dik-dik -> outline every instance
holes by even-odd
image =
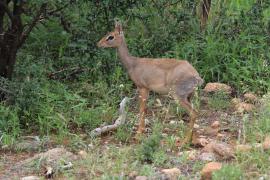
[[[126,69],[130,77],[137,87],[139,91],[140,107],[140,119],[138,128],[137,133],[143,133],[145,129],[145,121],[144,119],[146,107],[146,102],[148,98],[149,91],[153,91],[162,94],[171,94],[180,104],[184,108],[188,111],[190,117],[189,124],[189,129],[185,137],[184,143],[190,142],[192,138],[193,127],[197,116],[197,111],[193,108],[191,104],[190,99],[196,87],[201,85],[203,82],[202,78],[200,77],[198,73],[191,64],[184,60],[180,60],[163,58],[145,58],[135,57],[129,54],[128,48],[125,40],[124,35],[120,21],[116,21],[114,31],[109,33],[98,42],[98,47],[111,48],[116,48],[121,61]]]

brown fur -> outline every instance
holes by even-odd
[[[193,127],[197,114],[197,113],[192,107],[189,101],[189,97],[191,96],[194,91],[195,87],[202,84],[203,82],[198,73],[191,64],[184,60],[180,60],[163,58],[158,58],[154,59],[150,58],[144,58],[134,57],[129,54],[127,46],[125,42],[124,36],[121,25],[117,21],[115,28],[115,30],[104,37],[98,42],[98,47],[110,47],[117,48],[120,59],[127,70],[130,77],[135,84],[138,88],[140,93],[140,122],[138,130],[138,133],[142,133],[145,128],[144,118],[144,114],[146,106],[146,102],[150,90],[163,94],[172,94],[179,102],[189,113],[191,118],[190,122],[190,126],[191,130],[188,132],[186,141],[190,141],[192,135],[192,131]]]

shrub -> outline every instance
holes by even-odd
[[[221,170],[214,172],[212,176],[213,178],[213,180],[224,180],[228,179],[233,180],[238,180],[243,179],[243,173],[241,169],[240,168],[233,165],[224,165]]]

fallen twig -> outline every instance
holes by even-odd
[[[116,120],[114,124],[105,126],[104,127],[100,127],[95,129],[90,132],[90,136],[92,137],[99,136],[103,133],[117,129],[119,126],[125,123],[127,111],[126,113],[125,108],[127,101],[131,98],[125,97],[121,102],[120,104],[119,113],[120,114],[118,118]]]

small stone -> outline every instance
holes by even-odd
[[[247,103],[243,102],[240,103],[235,105],[235,108],[238,113],[249,112],[253,111],[255,108],[256,107],[252,104]]]
[[[177,124],[177,122],[172,120],[172,121],[169,122],[169,124],[173,125]]]
[[[198,129],[200,126],[198,124],[194,124],[193,128],[194,127],[196,129]]]
[[[150,123],[149,119],[145,118],[145,125],[149,125]]]
[[[262,144],[264,150],[269,150],[270,148],[270,137],[268,134],[265,138],[263,143]]]
[[[227,94],[231,94],[232,92],[232,88],[229,86],[225,84],[221,83],[207,83],[204,89],[204,92],[208,93],[223,92]]]
[[[166,133],[170,132],[170,128],[166,128],[168,127],[164,128],[163,132],[164,130],[164,133]]]
[[[258,99],[256,95],[252,93],[245,93],[244,96],[245,101],[247,102],[254,103],[258,102]]]
[[[225,159],[229,159],[233,157],[234,157],[234,152],[231,146],[225,143],[219,142],[212,142],[208,144],[206,144],[208,145],[203,148],[204,153],[205,152],[213,153],[213,152],[219,155]]]
[[[222,164],[218,162],[209,162],[211,163],[207,163],[203,168],[201,172],[202,178],[202,179],[206,180],[210,180],[212,176],[212,174],[213,172],[221,169],[222,168]]]
[[[220,125],[219,121],[214,121],[211,125],[212,128],[216,129],[220,127]]]
[[[128,176],[130,177],[128,178],[135,178],[138,174],[138,172],[137,171],[133,171],[131,172],[130,172]]]
[[[262,149],[263,147],[262,143],[256,143],[255,142],[254,147],[258,149]]]
[[[22,177],[21,180],[40,180],[40,177],[34,176],[25,176],[27,177]]]
[[[169,135],[166,133],[162,133],[162,137],[167,137]]]
[[[231,101],[231,102],[233,105],[237,105],[237,104],[241,103],[241,99],[239,98],[233,98]]]
[[[196,159],[197,151],[196,150],[192,150],[190,151],[186,151],[182,154],[186,154],[187,155],[187,159],[190,160],[195,160]]]
[[[137,180],[146,180],[149,179],[145,176],[138,176],[134,179]]]
[[[209,143],[207,139],[204,137],[197,137],[193,136],[192,143],[193,145],[200,146],[204,147],[205,146]]]
[[[155,106],[158,107],[162,107],[162,105],[161,100],[157,98],[156,101],[156,102]]]
[[[177,180],[180,175],[181,175],[181,171],[177,168],[174,168],[170,169],[164,169],[160,171],[165,174],[170,180]]]
[[[204,129],[206,130],[205,131],[204,134],[208,136],[212,137],[217,135],[219,131],[219,128],[217,128],[208,127]]]
[[[237,150],[235,151],[242,152],[249,152],[252,148],[252,146],[251,145],[243,144],[238,144],[240,145],[236,145],[235,149]]]
[[[82,159],[86,159],[87,155],[87,152],[82,150],[78,152],[78,154]]]
[[[95,148],[94,147],[94,145],[92,144],[88,144],[88,148],[91,149]]]
[[[222,138],[226,136],[225,135],[221,133],[218,133],[217,136],[218,138]]]
[[[215,161],[216,159],[216,158],[214,153],[209,153],[205,152],[201,154],[200,154],[198,158],[199,160],[206,161],[210,161],[208,162],[212,161]]]
[[[52,178],[53,178],[54,172],[52,167],[51,166],[47,166],[46,169],[45,174],[45,178],[49,178],[47,179]]]

